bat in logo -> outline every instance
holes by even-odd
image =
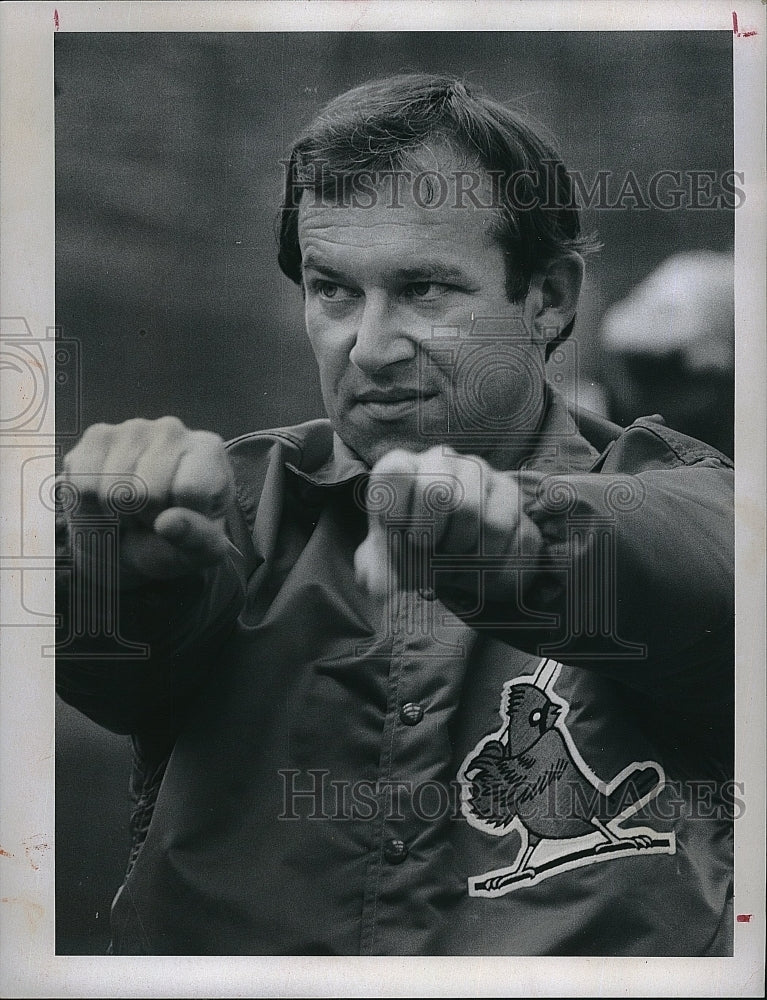
[[[475,894],[497,895],[523,884],[620,853],[674,853],[674,837],[645,829],[623,829],[621,822],[658,794],[665,782],[661,766],[653,761],[638,762],[626,767],[608,784],[597,778],[580,755],[563,721],[568,706],[552,689],[562,665],[543,659],[534,676],[519,677],[505,685],[501,707],[502,729],[484,739],[468,756],[459,774],[464,790],[462,809],[470,824],[498,837],[516,829],[522,842],[513,866],[469,880]],[[540,841],[560,841],[564,850],[541,866],[532,865],[532,856]],[[586,843],[581,838],[598,833],[600,839]]]

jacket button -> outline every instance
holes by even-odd
[[[398,864],[404,861],[407,857],[409,852],[406,844],[401,839],[393,838],[384,843],[383,850],[383,854],[386,861],[391,864]]]
[[[402,705],[400,709],[400,719],[402,723],[409,726],[413,726],[419,723],[423,717],[424,713],[423,707],[416,703],[409,702]]]

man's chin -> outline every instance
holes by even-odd
[[[417,454],[439,445],[449,446],[455,452],[480,456],[499,469],[517,468],[522,460],[531,453],[534,444],[533,437],[511,435],[508,441],[488,440],[479,435],[458,437],[438,434],[431,435],[417,428],[399,426],[374,424],[362,426],[348,421],[333,421],[334,430],[356,456],[371,468],[384,456],[396,448]]]
[[[412,452],[422,452],[440,442],[430,439],[411,428],[398,428],[389,425],[360,428],[359,426],[341,422],[334,422],[334,428],[341,439],[361,460],[371,467],[385,455],[395,449],[401,449]]]
[[[330,412],[334,428],[343,441],[364,461],[371,466],[390,451],[400,449],[418,453],[440,443],[440,435],[428,433],[430,424],[436,428],[443,421],[441,400],[428,398],[404,399],[392,402],[356,400],[339,412],[334,408]]]

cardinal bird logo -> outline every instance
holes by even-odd
[[[666,783],[662,767],[654,761],[633,762],[607,783],[599,779],[582,758],[564,722],[569,706],[553,689],[563,665],[544,658],[533,675],[520,676],[504,684],[500,711],[502,727],[486,737],[468,754],[457,775],[462,788],[462,812],[470,825],[494,836],[518,835],[512,842],[518,844],[512,865],[469,878],[469,895],[497,897],[577,867],[627,856],[675,853],[675,837],[643,826],[624,828],[622,824],[658,795]]]

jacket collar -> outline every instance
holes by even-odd
[[[581,435],[564,399],[559,392],[547,385],[548,402],[541,425],[536,435],[535,448],[522,466],[525,470],[563,474],[589,471],[599,457],[599,452]],[[334,431],[326,440],[330,446],[323,449],[311,449],[314,467],[302,467],[286,462],[286,467],[294,474],[312,485],[320,487],[334,487],[343,485],[368,474],[370,469]]]

